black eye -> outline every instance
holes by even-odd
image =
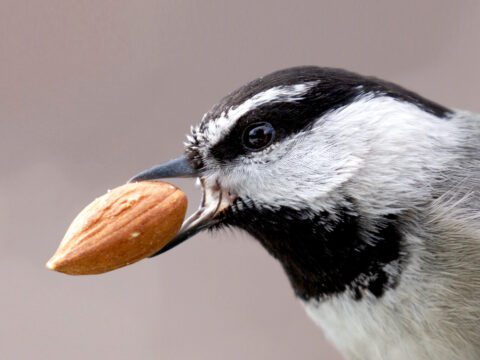
[[[266,147],[272,143],[274,139],[275,135],[275,130],[271,124],[264,122],[252,124],[245,129],[243,133],[243,145],[247,148],[251,150],[260,150]]]

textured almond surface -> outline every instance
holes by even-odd
[[[96,199],[78,214],[68,229],[54,256],[47,262],[47,267],[53,270],[74,275],[104,273],[131,264],[155,253],[165,246],[178,232],[184,218],[187,206],[187,198],[183,192],[171,184],[151,181],[127,184],[116,188]]]

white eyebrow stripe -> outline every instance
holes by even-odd
[[[310,82],[286,86],[282,86],[274,87],[259,93],[248,99],[241,104],[237,106],[230,108],[227,113],[227,117],[233,122],[235,122],[246,113],[258,107],[268,103],[285,102],[294,102],[302,99],[302,96],[318,83],[317,81]]]
[[[269,103],[286,102],[293,102],[301,100],[306,93],[313,87],[318,84],[319,81],[312,81],[299,84],[278,86],[277,86],[256,94],[239,105],[232,107],[225,111],[217,118],[209,122],[205,131],[211,145],[217,143],[220,139],[229,129],[233,127],[240,118],[247,113],[261,106]]]

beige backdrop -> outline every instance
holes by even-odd
[[[395,81],[449,106],[480,111],[480,3],[476,1],[370,1],[254,1],[221,1],[41,0],[0,0],[0,359],[276,359],[341,359],[296,302],[282,269],[255,241],[240,234],[221,233],[213,237],[203,233],[170,253],[103,276],[71,277],[47,271],[44,266],[75,214],[94,197],[123,182],[138,171],[181,153],[185,133],[217,99],[253,77],[291,65],[313,64],[343,67]],[[200,197],[190,181],[177,181],[190,195],[192,212]]]

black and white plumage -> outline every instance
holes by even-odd
[[[306,307],[307,312],[348,359],[474,360],[480,358],[480,227],[478,222],[480,201],[480,117],[468,112],[449,109],[391,83],[337,69],[313,67],[297,67],[276,72],[249,83],[224,98],[206,114],[187,139],[185,156],[167,164],[147,170],[135,177],[132,181],[177,176],[198,176],[205,194],[199,210],[186,221],[181,232],[168,248],[177,245],[201,230],[228,226],[243,229],[254,237],[282,264],[296,294]]]

